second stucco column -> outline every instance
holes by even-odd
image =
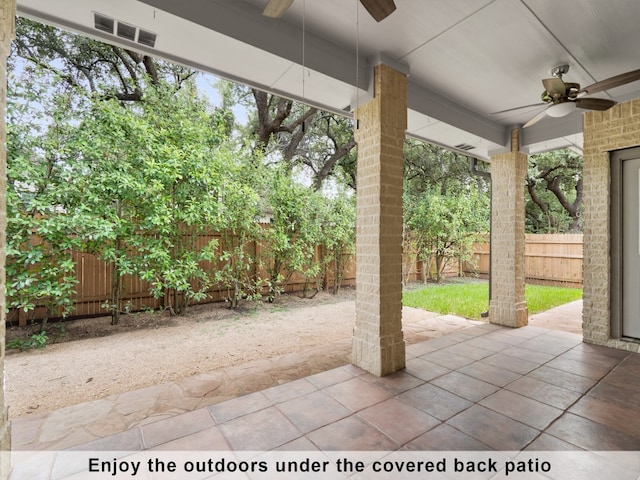
[[[511,150],[491,157],[492,193],[493,208],[492,215],[493,224],[491,241],[492,245],[491,271],[492,293],[489,318],[491,323],[512,327],[520,327],[529,324],[525,296],[525,200],[524,191],[528,157],[519,151],[519,129],[514,129],[511,133]]]
[[[356,294],[356,323],[353,334],[353,348],[352,363],[378,376],[387,375],[405,367],[405,345],[402,329],[402,304],[403,146],[407,124],[407,75],[380,63],[374,69],[374,99],[356,109],[356,123],[355,138],[358,144],[357,177]]]

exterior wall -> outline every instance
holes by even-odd
[[[402,330],[402,243],[403,145],[407,122],[407,76],[385,65],[376,65],[375,70],[375,98],[356,110],[358,125],[355,134],[358,147],[357,184],[356,287],[356,324],[353,335],[353,363],[378,376],[389,374],[405,367],[405,346]]]
[[[5,257],[6,235],[6,129],[4,113],[6,109],[6,73],[7,65],[6,60],[9,53],[10,43],[14,35],[15,23],[15,0],[0,0],[0,371],[2,375],[2,381],[0,385],[0,480],[7,478],[10,464],[9,458],[10,442],[10,430],[8,416],[8,410],[5,404],[4,393],[4,367],[5,345]]]
[[[493,256],[491,263],[492,298],[490,303],[489,318],[491,323],[512,327],[519,327],[527,325],[528,319],[525,296],[525,202],[524,189],[527,166],[527,156],[519,151],[519,129],[513,129],[511,137],[511,151],[493,156],[491,160],[492,192],[492,220],[493,224],[492,233]]]
[[[610,291],[611,280],[610,233],[610,151],[640,146],[640,99],[619,104],[604,112],[592,111],[584,114],[584,208],[583,219],[584,223],[583,310],[583,333],[585,342],[638,352],[640,348],[639,344],[610,338],[611,304]]]

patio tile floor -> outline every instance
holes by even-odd
[[[76,445],[74,449],[181,450],[398,450],[611,450],[640,451],[640,421],[637,414],[640,403],[640,355],[583,344],[580,335],[529,326],[515,330],[489,325],[480,325],[408,347],[408,369],[380,379],[351,364],[265,390],[147,424],[139,425],[114,435]],[[29,437],[35,433],[26,428],[14,435]],[[523,340],[517,344],[505,339]]]

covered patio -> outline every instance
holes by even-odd
[[[623,266],[632,260],[624,245],[639,241],[623,232],[624,201],[615,186],[622,183],[621,165],[640,156],[629,149],[640,146],[640,84],[637,80],[640,6],[636,1],[477,0],[453,4],[447,1],[396,0],[397,10],[378,24],[355,0],[298,0],[277,20],[262,15],[266,0],[168,1],[0,0],[0,103],[4,108],[6,63],[16,12],[25,15],[148,54],[165,58],[352,117],[358,148],[357,293],[355,329],[351,343],[352,365],[228,404],[231,414],[222,407],[200,410],[174,421],[187,425],[179,437],[165,438],[151,427],[134,428],[114,438],[114,447],[136,451],[210,435],[224,450],[317,448],[323,450],[395,449],[498,450],[543,449],[640,450],[637,418],[639,365],[640,336],[639,279],[625,273]],[[490,324],[417,346],[405,347],[401,318],[402,146],[406,135],[432,142],[491,163],[493,207]],[[560,333],[529,326],[524,292],[524,182],[528,155],[564,147],[584,154],[584,284],[583,335]],[[542,83],[558,65],[569,65],[566,81],[599,86],[586,114],[569,95],[592,95],[574,86],[557,95],[567,109],[562,116],[538,103]],[[0,393],[0,447],[9,451],[9,415]],[[5,222],[5,184],[0,185],[0,222]],[[4,288],[0,294],[0,332],[4,331]],[[120,35],[119,23],[133,28],[134,36]],[[592,110],[603,102],[617,105],[605,110]],[[637,473],[620,472],[620,478],[637,478]],[[1,148],[0,165],[6,166],[6,150]],[[5,125],[1,119],[0,139],[5,142]],[[401,428],[401,417],[416,420]],[[263,422],[265,430],[261,435],[255,421]],[[499,435],[487,425],[500,425]],[[9,464],[3,459],[0,478]]]
[[[338,452],[377,451],[382,459],[427,459],[462,451],[470,459],[480,458],[469,452],[491,452],[501,463],[532,458],[551,464],[550,472],[529,472],[525,478],[606,478],[635,479],[640,471],[640,461],[635,452],[640,449],[640,424],[634,415],[640,400],[640,385],[628,381],[640,372],[640,357],[628,352],[583,343],[579,334],[531,326],[517,329],[486,324],[471,326],[407,347],[407,369],[381,378],[349,364],[188,412],[138,424],[120,432],[86,442],[79,440],[88,433],[78,422],[83,408],[106,426],[108,418],[100,419],[98,402],[54,412],[59,430],[66,426],[69,434],[53,443],[41,442],[56,437],[52,426],[36,428],[34,419],[25,419],[14,424],[14,471],[11,478],[78,478],[87,469],[86,452],[101,452],[106,457],[182,459],[180,453],[207,452],[247,461],[264,458],[295,458],[302,453],[316,461],[333,461]],[[158,387],[127,393],[128,408],[123,395],[120,409],[132,412],[135,404],[162,395]],[[537,323],[550,323],[555,318],[579,318],[580,302],[575,305],[554,309],[539,316]],[[349,458],[363,460],[370,474],[375,457],[353,452]],[[259,365],[245,366],[257,372]],[[287,452],[286,456],[278,457],[276,452]]]

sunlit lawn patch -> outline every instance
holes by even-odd
[[[418,289],[405,291],[403,295],[403,305],[445,314],[451,314],[467,318],[477,319],[481,317],[481,313],[488,310],[488,282],[471,282],[469,283],[452,283],[440,285],[426,285]],[[529,314],[537,313],[582,298],[582,290],[573,288],[541,286],[537,285],[526,285],[526,297]]]

